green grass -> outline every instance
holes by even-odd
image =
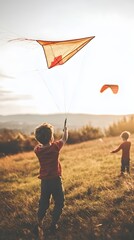
[[[102,140],[96,140],[64,147],[60,156],[63,172],[63,180],[66,200],[64,210],[59,222],[60,229],[55,236],[47,234],[47,229],[51,220],[51,213],[53,206],[53,201],[44,221],[44,229],[46,233],[45,240],[130,240],[134,240],[134,147],[134,136],[131,136],[132,147],[131,148],[131,176],[119,177],[120,171],[120,160],[121,152],[114,154],[110,154],[110,151],[120,143],[120,137],[106,138]],[[36,225],[37,217],[38,202],[40,193],[40,181],[38,178],[39,164],[33,152],[16,155],[0,159],[0,166],[1,182],[0,189],[1,219],[0,240],[32,240],[36,239],[33,233],[34,226]]]

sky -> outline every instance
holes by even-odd
[[[29,113],[49,114],[54,113],[77,113],[100,114],[134,114],[134,30],[134,0],[93,0],[33,0],[1,0],[0,3],[0,114],[3,115]],[[14,40],[17,39],[39,39],[51,41],[59,41],[80,38],[94,36],[96,37],[67,62],[63,65],[57,66],[51,69],[47,68],[46,61],[42,47],[35,41]],[[100,94],[100,89],[105,84],[119,84],[119,90],[117,94],[113,94],[110,88]]]

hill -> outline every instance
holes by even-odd
[[[120,153],[116,154],[110,154],[110,150],[114,147],[118,145],[120,141],[118,136],[113,138],[105,138],[101,141],[97,140],[73,145],[67,145],[63,148],[60,156],[63,173],[63,180],[65,191],[65,206],[59,222],[59,231],[54,235],[49,235],[48,228],[51,221],[51,216],[53,205],[53,201],[51,201],[51,206],[45,218],[43,227],[45,236],[44,240],[130,240],[134,240],[134,220],[133,216],[134,204],[134,162],[131,160],[131,175],[124,175],[124,177],[120,177]],[[36,240],[35,235],[34,227],[37,221],[36,217],[40,192],[40,181],[38,178],[39,164],[33,152],[27,153],[19,154],[1,159],[0,163],[1,175],[0,195],[1,215],[1,227],[0,232],[1,240],[16,240],[20,239],[29,240]],[[131,149],[131,159],[134,159],[134,148]],[[134,134],[131,138],[132,146],[134,143]]]
[[[38,125],[43,122],[50,122],[53,126],[54,124],[55,128],[60,129],[62,128],[65,117],[66,117],[65,114],[50,114],[46,115],[30,114],[19,114],[17,115],[8,115],[4,116],[0,115],[0,128],[16,129],[20,129],[22,132],[29,133],[33,132],[34,128]],[[106,128],[111,124],[114,122],[118,122],[120,119],[124,117],[124,115],[101,115],[81,114],[69,114],[67,115],[68,123],[68,127],[71,129],[77,129],[88,124],[92,125],[93,127]]]

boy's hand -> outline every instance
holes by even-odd
[[[67,119],[66,117],[64,123],[64,127],[63,131],[67,130],[66,123],[67,125]]]
[[[64,126],[63,133],[64,131],[62,138],[62,139],[64,143],[65,144],[68,138],[68,129],[66,125],[67,121],[67,117],[64,122]]]

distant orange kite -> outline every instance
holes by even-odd
[[[114,94],[118,93],[119,87],[118,85],[110,84],[106,84],[102,86],[100,90],[101,93],[105,91],[106,89],[110,88]]]

